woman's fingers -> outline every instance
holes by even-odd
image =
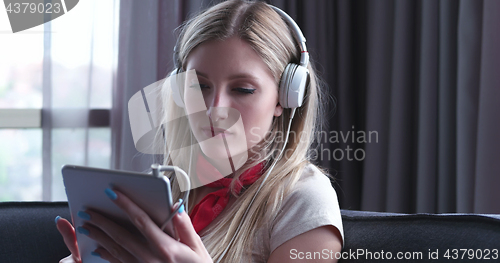
[[[69,256],[63,259],[61,259],[59,263],[76,263],[80,261],[76,261],[73,257],[73,255],[69,255]]]
[[[125,262],[132,261],[132,257],[146,261],[151,257],[146,246],[146,241],[138,234],[134,235],[129,231],[108,218],[94,211],[89,210],[85,213],[89,214],[87,222],[83,227],[88,230],[89,237],[95,240],[105,248],[110,255]]]
[[[181,242],[185,244],[194,250],[195,248],[199,248],[202,243],[201,239],[196,232],[188,215],[184,210],[183,206],[177,215],[174,216],[173,221],[178,236]]]
[[[94,255],[102,258],[105,260],[109,261],[111,263],[122,263],[117,259],[110,253],[105,249],[103,248],[99,248],[95,250]]]
[[[73,227],[70,222],[63,218],[58,217],[57,219],[56,217],[56,225],[58,230],[61,234],[66,245],[70,251],[72,255],[71,256],[74,260],[76,262],[81,262],[80,255],[78,248],[76,237],[75,230]],[[67,258],[63,259],[64,260]]]
[[[125,195],[120,192],[115,190],[107,189],[106,193],[115,204],[122,209],[147,240],[147,242],[142,243],[145,247],[139,251],[132,253],[142,262],[211,262],[210,254],[206,250],[200,238],[195,231],[187,214],[183,211],[174,217],[174,224],[181,242],[179,242],[161,230],[151,218],[139,207]],[[131,248],[126,241],[116,238],[107,228],[95,224],[110,236],[114,241],[131,252]],[[115,254],[103,244],[104,250],[101,255],[104,258],[108,256],[107,252],[115,258]],[[154,252],[141,254],[141,251]],[[94,224],[94,218],[89,222]]]
[[[133,223],[150,243],[155,245],[159,247],[175,245],[175,240],[169,236],[165,234],[147,214],[138,206],[125,195],[115,190],[111,191],[115,194],[114,200],[112,194],[110,194],[111,189],[107,189],[108,196],[113,200],[115,204],[119,207],[128,215],[130,219]]]
[[[125,249],[106,233],[105,233],[100,229],[86,222],[82,227],[79,228],[79,231],[84,234],[96,241],[107,251],[106,256],[107,258],[111,258],[107,254],[111,255],[111,257],[120,262],[136,262],[135,257]],[[97,213],[92,213],[92,217],[93,216],[97,215]],[[103,254],[98,252],[102,256]]]
[[[173,223],[180,242],[184,244],[197,254],[199,258],[200,262],[212,262],[211,258],[202,241],[200,237],[196,232],[189,216],[184,209],[184,206],[180,208],[178,213],[173,218]],[[175,209],[178,206],[174,206]]]

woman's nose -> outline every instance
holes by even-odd
[[[228,110],[230,105],[228,96],[223,93],[224,92],[218,91],[217,91],[208,102],[206,106],[207,106],[208,110],[207,111],[207,116],[213,120],[211,121],[217,121],[225,119],[229,118],[228,117]]]
[[[215,122],[223,120],[228,118],[228,107],[209,107],[209,109],[207,111],[207,115],[211,120]]]

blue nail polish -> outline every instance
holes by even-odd
[[[86,229],[82,227],[78,227],[77,230],[79,233],[83,234],[88,236],[89,235],[89,231]]]
[[[101,257],[101,256],[98,252],[92,251],[91,254],[92,256]]]
[[[109,188],[106,188],[105,191],[106,194],[110,199],[115,200],[117,199],[117,196],[115,192]]]
[[[77,214],[79,218],[80,217],[82,219],[86,220],[90,220],[91,218],[89,214],[83,211],[79,211]]]
[[[59,216],[56,216],[55,221],[56,225],[58,221],[61,217]]]
[[[185,209],[183,204],[179,209],[178,212],[179,214],[183,212],[184,212]],[[180,205],[183,201],[183,199],[179,199],[178,203],[179,202]]]

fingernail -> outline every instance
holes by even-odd
[[[79,218],[80,217],[82,219],[86,220],[90,220],[91,218],[89,214],[83,211],[79,211],[77,214]]]
[[[178,212],[179,214],[183,212],[184,212],[185,208],[184,209],[184,204],[179,208]],[[179,199],[179,203],[180,205],[183,201],[183,199]]]
[[[92,250],[91,255],[98,257],[102,257],[101,256],[98,252],[93,251]]]
[[[88,236],[89,235],[89,231],[86,229],[82,227],[78,227],[77,230],[79,233],[83,234]]]
[[[179,206],[179,211],[176,213],[180,213],[179,214],[183,212],[184,212],[184,203],[183,206],[182,204],[180,208]],[[182,202],[182,200],[180,197],[179,199],[179,204],[183,203]]]
[[[56,225],[58,221],[61,217],[59,216],[56,216],[55,221]]]
[[[105,191],[106,194],[110,199],[115,200],[117,199],[117,196],[115,192],[109,188],[106,188]]]

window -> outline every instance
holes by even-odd
[[[57,201],[66,199],[61,173],[61,166],[65,164],[87,165],[97,167],[109,168],[111,155],[111,135],[109,118],[112,100],[112,89],[117,57],[118,9],[119,1],[108,1],[88,0],[79,2],[76,6],[61,17],[39,26],[13,34],[5,11],[0,11],[0,44],[2,42],[0,70],[0,201]]]

